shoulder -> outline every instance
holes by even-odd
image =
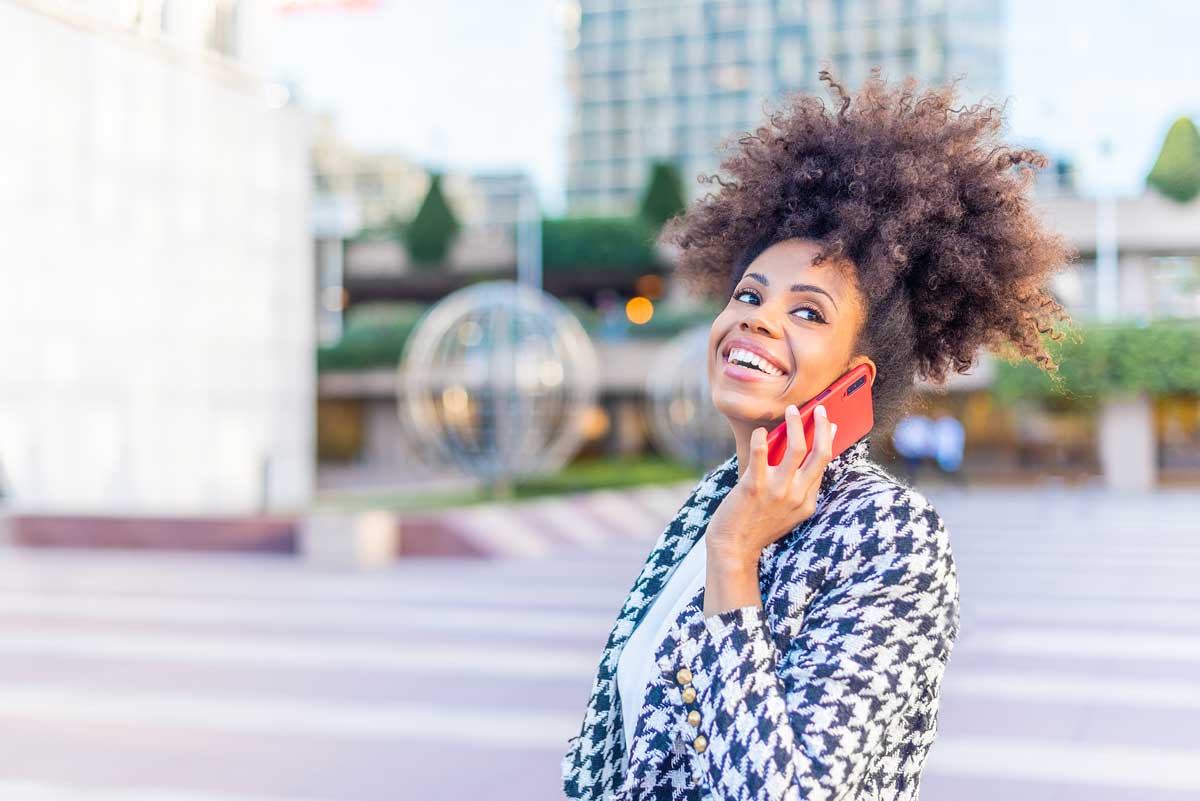
[[[922,619],[925,632],[938,641],[938,652],[946,655],[959,630],[959,583],[950,538],[942,518],[928,497],[874,462],[863,462],[847,473],[831,493],[809,538],[815,538],[815,546],[828,555],[828,570],[821,577],[808,614],[825,609],[828,613],[885,615],[879,608],[910,622]]]
[[[849,471],[832,491],[819,512],[821,532],[828,537],[835,562],[844,576],[848,573],[867,575],[885,569],[897,579],[944,584],[953,579],[954,563],[949,534],[941,515],[926,495],[873,461],[864,461]]]
[[[820,512],[841,524],[834,528],[862,534],[874,533],[883,536],[902,528],[909,534],[945,539],[945,527],[943,519],[927,496],[874,461],[863,461],[853,467],[831,491]],[[862,531],[849,523],[871,523],[870,531]]]

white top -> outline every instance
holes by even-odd
[[[706,574],[706,541],[703,533],[682,560],[647,612],[626,642],[618,661],[617,680],[626,742],[625,757],[627,766],[630,756],[632,739],[641,710],[650,678],[657,670],[655,655],[659,646],[681,611],[694,597],[704,585]]]

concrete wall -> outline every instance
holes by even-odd
[[[0,0],[0,46],[7,67],[0,74],[0,215],[5,231],[0,291],[0,472],[8,506],[22,511],[191,514],[250,511],[266,501],[272,510],[299,507],[311,498],[314,472],[313,264],[309,224],[308,123],[296,110],[268,106],[264,82],[241,64],[65,11],[61,4]]]

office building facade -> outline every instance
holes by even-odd
[[[694,180],[699,173],[718,170],[720,141],[759,126],[785,93],[798,90],[828,96],[817,75],[824,59],[852,89],[878,64],[890,81],[911,73],[926,85],[962,75],[958,96],[965,101],[1002,91],[1002,0],[736,0],[716,2],[693,0],[582,0],[575,14],[562,15],[568,58],[568,85],[574,104],[568,151],[567,201],[571,213],[627,213],[637,207],[654,159],[677,162],[690,198],[708,189]]]

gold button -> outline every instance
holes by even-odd
[[[689,704],[696,700],[696,692],[694,688],[689,686],[682,691],[682,699],[684,703]]]
[[[697,752],[702,752],[706,749],[707,743],[706,738],[702,735],[698,735],[695,739],[693,743],[695,748]]]
[[[693,726],[698,726],[701,720],[700,714],[697,710],[693,710],[689,712],[687,717],[688,723]]]
[[[688,668],[684,667],[677,672],[676,677],[679,684],[686,685],[692,681],[692,674]]]

